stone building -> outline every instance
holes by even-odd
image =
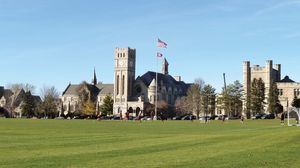
[[[0,105],[1,111],[3,111],[9,113],[9,116],[12,117],[22,117],[21,108],[21,106],[23,102],[23,98],[25,94],[25,93],[24,89],[14,90],[16,91],[14,91],[10,89],[6,89],[2,86],[0,86]],[[34,103],[37,105],[42,102],[40,96],[32,95],[34,100]]]
[[[157,74],[157,82],[156,79],[156,72],[149,71],[142,75],[135,78],[136,60],[136,50],[129,48],[116,48],[114,56],[115,65],[114,76],[114,114],[118,115],[121,113],[130,112],[133,116],[137,115],[140,111],[144,111],[147,105],[154,105],[156,96],[156,84],[157,86],[157,101],[165,101],[168,105],[173,106],[177,98],[185,95],[190,85],[182,81],[180,76],[173,77],[169,75],[168,68],[169,64],[165,58],[163,61],[162,68],[162,72]]]
[[[124,114],[128,111],[132,116],[136,116],[140,111],[144,111],[147,106],[155,104],[156,90],[156,72],[149,71],[141,76],[136,77],[135,71],[136,67],[136,50],[129,48],[116,48],[114,55],[114,84],[97,84],[96,76],[94,71],[94,77],[91,84],[85,84],[85,91],[90,94],[97,95],[97,104],[96,111],[98,111],[99,107],[103,102],[104,97],[107,95],[111,95],[114,101],[114,106],[113,113],[116,115]],[[185,95],[190,85],[182,81],[180,76],[173,76],[169,75],[168,68],[169,64],[165,58],[162,65],[162,72],[157,74],[158,95],[157,93],[158,101],[164,101],[169,105],[173,106],[177,98]],[[80,85],[78,84],[69,84],[61,96],[62,103],[62,107],[64,114],[73,113],[77,110],[79,100],[78,89]]]
[[[99,112],[99,108],[103,103],[104,98],[108,95],[113,96],[113,84],[107,84],[97,83],[97,80],[96,73],[94,70],[94,76],[91,84],[87,83],[84,84],[83,88],[88,94],[96,96],[96,110],[97,114]],[[61,98],[62,106],[62,110],[61,111],[66,115],[69,113],[73,113],[77,111],[78,110],[79,96],[79,90],[80,84],[69,84],[62,94]]]
[[[261,78],[264,81],[265,85],[265,93],[266,97],[265,102],[267,102],[269,90],[272,81],[276,82],[279,92],[279,100],[285,111],[287,110],[287,106],[291,106],[293,100],[295,96],[299,97],[300,93],[300,83],[297,83],[292,80],[287,76],[283,79],[281,79],[281,64],[275,64],[273,67],[273,61],[271,60],[267,60],[265,66],[254,65],[251,67],[250,65],[250,61],[245,61],[243,64],[243,81],[244,93],[243,108],[245,111],[246,104],[246,100],[245,102],[246,96],[250,94],[251,81],[256,78],[257,79]],[[267,110],[267,106],[266,104],[265,110]],[[268,113],[270,112],[265,111]]]

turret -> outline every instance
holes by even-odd
[[[162,74],[166,75],[170,74],[168,72],[168,68],[169,64],[166,59],[167,58],[164,58],[162,66]]]
[[[280,81],[281,79],[281,64],[275,64],[274,67],[275,70],[277,70],[277,81]]]

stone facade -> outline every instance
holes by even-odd
[[[22,117],[21,108],[21,106],[23,102],[23,98],[25,94],[25,91],[22,89],[14,91],[9,89],[4,89],[4,87],[0,87],[0,108],[2,108],[9,113],[10,117]],[[40,96],[32,95],[34,100],[34,103],[37,105],[42,102]]]
[[[78,109],[79,101],[78,88],[81,86],[78,84],[69,84],[63,93],[61,97],[62,105],[62,111],[64,115],[67,115],[69,113],[73,113],[77,111]],[[96,95],[96,110],[97,114],[99,112],[99,108],[103,103],[104,98],[108,95],[113,96],[113,84],[105,84],[99,83],[95,85],[96,81],[95,83],[94,79],[92,84],[88,84],[88,83],[84,86],[85,91],[90,94]]]
[[[117,115],[123,114],[127,112],[132,113],[133,116],[138,115],[139,111],[144,111],[147,105],[151,104],[155,104],[156,92],[156,84],[157,86],[157,101],[164,101],[168,104],[172,106],[175,104],[175,101],[178,97],[186,95],[187,90],[190,85],[183,82],[180,76],[177,76],[176,79],[169,74],[168,69],[169,64],[166,59],[163,60],[162,69],[162,73],[158,73],[149,71],[142,75],[135,78],[136,60],[136,50],[129,48],[116,48],[114,57],[115,61],[114,82],[114,114]],[[158,79],[156,82],[156,74]]]
[[[288,76],[281,80],[281,64],[275,64],[273,68],[273,61],[271,60],[267,60],[265,65],[264,67],[257,65],[250,66],[250,62],[246,60],[243,64],[243,81],[244,93],[243,108],[245,111],[246,107],[246,101],[247,95],[251,95],[250,94],[251,81],[253,81],[253,79],[257,79],[261,78],[264,81],[265,85],[265,93],[266,97],[265,102],[267,102],[269,90],[272,81],[276,82],[277,86],[279,90],[279,99],[281,104],[284,108],[285,112],[287,108],[287,105],[290,106],[294,98],[294,96],[299,96],[300,94],[300,83],[297,83],[291,80],[290,80]],[[267,109],[267,105],[266,104],[265,109],[266,110]]]
[[[129,48],[116,48],[114,54],[114,84],[97,84],[97,81],[95,73],[91,84],[87,84],[85,89],[89,93],[97,94],[97,104],[96,111],[103,102],[106,95],[111,95],[114,101],[113,110],[114,115],[121,115],[122,113],[124,117],[126,112],[130,112],[133,117],[144,111],[147,106],[155,104],[156,90],[156,84],[158,89],[157,95],[158,101],[164,101],[169,105],[173,106],[177,98],[185,95],[190,85],[183,82],[180,76],[172,77],[169,73],[168,68],[169,64],[166,59],[163,60],[162,69],[162,73],[157,73],[157,77],[158,81],[156,83],[156,72],[149,71],[141,76],[135,77],[136,61],[136,50],[128,47]],[[62,110],[66,116],[66,114],[76,112],[79,100],[78,91],[79,84],[69,84],[61,96],[62,104]]]

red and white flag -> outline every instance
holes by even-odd
[[[166,43],[158,38],[158,43],[157,47],[162,48],[167,48],[167,43]]]
[[[157,57],[162,57],[164,55],[162,53],[158,52],[157,53]]]

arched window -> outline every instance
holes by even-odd
[[[122,79],[122,95],[124,95],[125,91],[124,92],[125,88],[124,90],[125,86],[125,76],[123,74]]]
[[[128,81],[128,86],[129,84],[128,89],[128,95],[131,95],[131,85],[132,87],[131,82],[131,78],[129,76]]]
[[[117,91],[117,95],[119,95],[119,75],[117,75],[117,87],[116,85]]]

